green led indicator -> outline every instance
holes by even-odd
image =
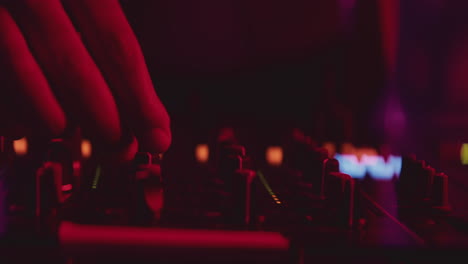
[[[259,169],[257,172],[257,176],[258,175],[260,180],[267,191],[272,198],[275,202],[277,204],[282,204],[282,203],[269,185],[265,177],[261,171]]]
[[[463,143],[465,144],[462,144],[460,152],[460,156],[462,165],[468,165],[468,145],[467,143]]]
[[[101,175],[101,166],[97,166],[94,178],[93,177],[92,189],[97,189],[97,184],[98,186],[99,179]]]

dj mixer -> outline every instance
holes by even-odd
[[[453,212],[448,199],[450,177],[414,156],[403,156],[399,175],[385,181],[376,181],[368,177],[354,178],[340,170],[340,162],[308,137],[292,135],[281,146],[271,149],[269,165],[263,161],[230,133],[225,133],[212,143],[198,146],[195,159],[184,159],[182,154],[169,151],[165,154],[140,152],[131,162],[118,163],[101,160],[80,150],[81,138],[57,139],[46,145],[29,145],[27,154],[19,155],[14,152],[14,142],[2,137],[0,222],[2,263],[168,263],[421,263],[436,263],[466,256],[465,251],[468,247],[467,222]]]

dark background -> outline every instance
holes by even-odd
[[[459,144],[467,140],[468,80],[465,73],[468,63],[468,20],[465,15],[468,8],[465,0],[429,0],[389,1],[399,3],[396,30],[395,69],[389,70],[385,64],[385,42],[379,1],[367,0],[315,0],[269,1],[265,0],[245,1],[226,0],[182,1],[133,1],[123,0],[122,5],[141,44],[156,89],[172,118],[175,131],[182,126],[186,132],[203,141],[211,128],[230,125],[240,128],[265,129],[271,133],[297,126],[318,141],[351,142],[357,146],[390,144],[397,153],[415,152],[435,161],[443,144]]]
[[[233,126],[250,153],[261,153],[266,145],[281,144],[292,128],[299,128],[318,142],[331,141],[337,143],[350,142],[356,146],[371,146],[377,148],[387,143],[394,154],[414,153],[437,168],[451,174],[451,200],[463,209],[468,182],[465,178],[466,168],[460,162],[460,145],[468,140],[468,35],[467,2],[463,0],[413,0],[397,1],[399,5],[394,72],[386,68],[381,15],[378,6],[379,1],[367,0],[298,0],[284,1],[270,0],[136,1],[122,0],[122,6],[140,42],[157,92],[166,106],[172,120],[173,142],[170,152],[177,153],[181,165],[193,158],[193,147],[199,143],[214,142],[220,127]]]
[[[353,141],[357,143],[376,144],[379,138],[369,123],[384,84],[383,60],[380,42],[378,11],[375,1],[361,1],[352,14],[355,18],[343,20],[338,1],[231,1],[124,1],[123,6],[141,44],[157,91],[172,117],[174,129],[183,123],[202,137],[206,129],[227,125],[258,130],[264,128],[273,133],[293,127],[299,127],[318,140]],[[347,118],[356,125],[346,131],[344,123]]]

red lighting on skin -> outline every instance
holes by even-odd
[[[272,147],[268,147],[266,151],[266,160],[268,163],[269,164],[273,166],[279,166],[282,164],[283,160],[283,150],[281,147],[277,146],[270,146]]]
[[[207,144],[198,144],[195,149],[195,157],[198,163],[204,163],[208,162],[209,158],[209,148]]]

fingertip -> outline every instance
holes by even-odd
[[[127,163],[133,160],[138,150],[138,143],[135,137],[131,136],[114,145],[102,144],[96,144],[97,148],[96,152],[98,159],[104,162],[108,162],[118,164],[122,164]]]
[[[169,129],[164,129],[159,127],[157,128],[153,128],[144,130],[137,134],[137,136],[140,142],[140,151],[147,151],[153,153],[162,153],[166,152],[169,148],[172,140],[172,135]]]
[[[54,138],[62,136],[66,129],[67,124],[65,116],[63,112],[59,111],[52,115],[53,118],[45,119],[43,125],[44,126],[43,130],[45,134],[45,136],[50,138]]]

